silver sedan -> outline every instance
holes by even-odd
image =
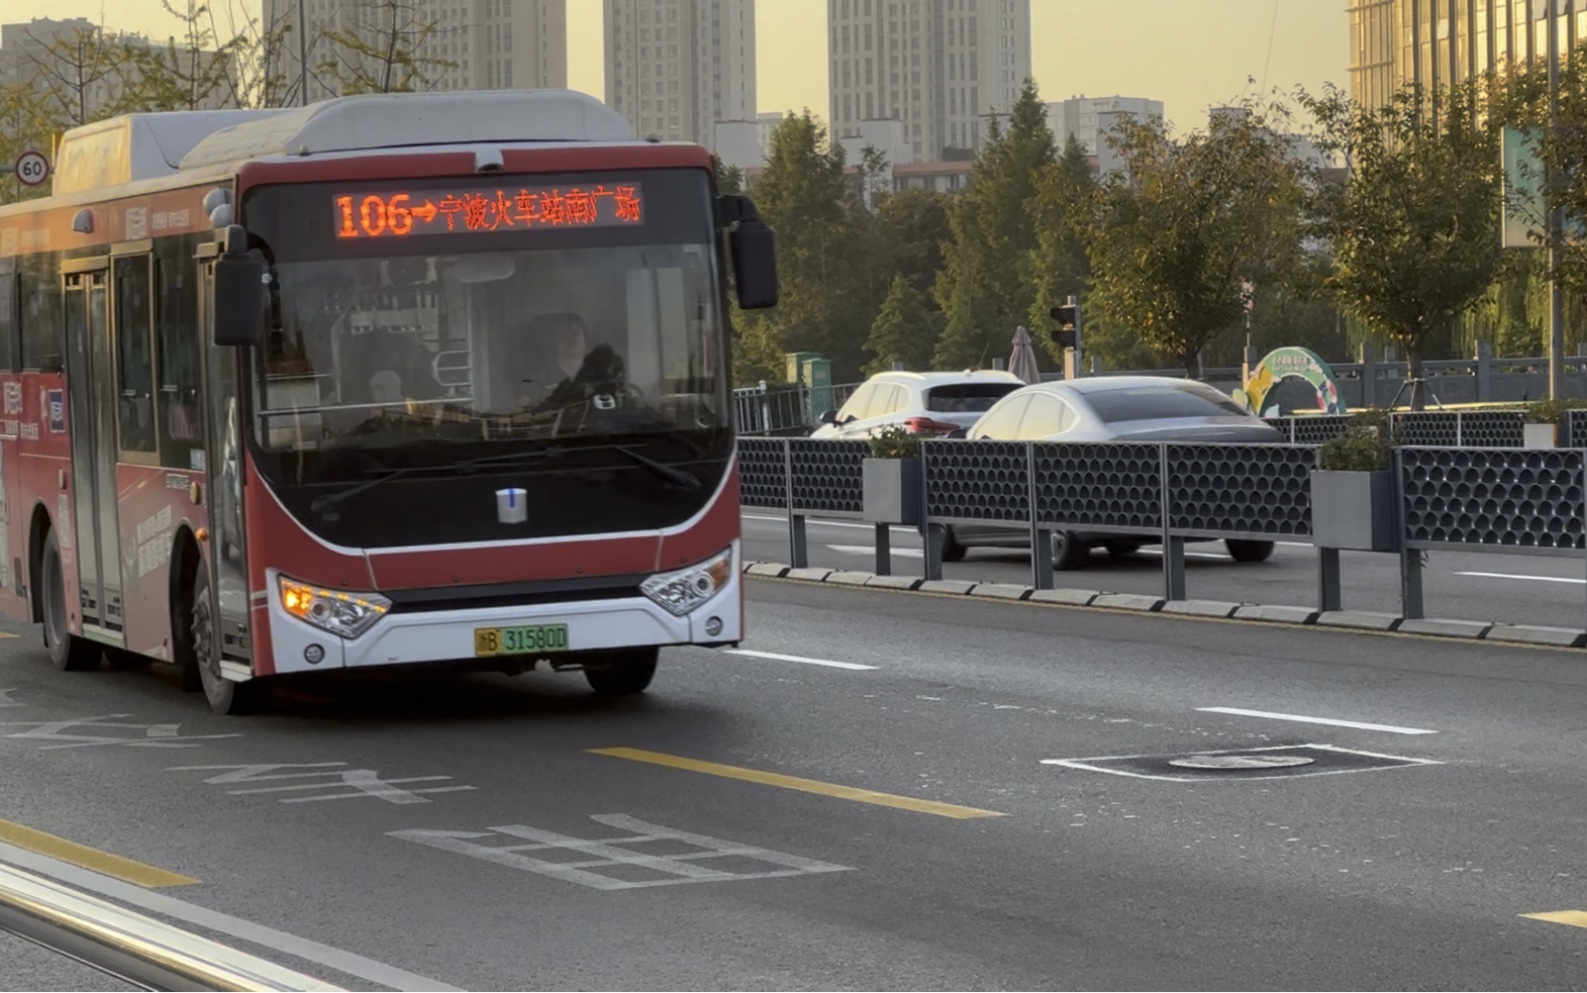
[[[1281,433],[1216,389],[1194,381],[1160,377],[1106,377],[1034,384],[1014,391],[990,408],[968,432],[968,438],[1024,441],[1105,442],[1167,441],[1279,443],[1286,440]],[[1093,547],[1101,544],[1113,555],[1123,557],[1160,540],[1160,536],[1130,536],[1059,532],[1053,536],[1053,562],[1056,570],[1082,569]],[[970,547],[1028,548],[1029,530],[978,524],[944,527],[940,551],[943,561],[959,561]],[[1237,561],[1265,561],[1275,550],[1272,541],[1226,540],[1230,555]]]

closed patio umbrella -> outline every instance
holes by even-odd
[[[1008,371],[1028,384],[1040,382],[1040,374],[1032,340],[1026,328],[1022,324],[1016,330],[1013,340],[1013,347],[1008,367]]]

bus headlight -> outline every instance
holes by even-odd
[[[316,588],[280,576],[279,589],[282,606],[291,615],[325,631],[347,638],[355,638],[365,631],[390,609],[392,602],[376,593],[349,593]]]
[[[730,580],[732,572],[732,550],[728,549],[705,562],[677,571],[652,576],[641,584],[643,594],[676,616],[684,616],[716,595]]]

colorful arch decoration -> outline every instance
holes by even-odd
[[[1235,391],[1235,398],[1261,417],[1280,416],[1295,413],[1344,414],[1348,412],[1337,381],[1329,365],[1309,349],[1292,346],[1277,349],[1267,354],[1253,370],[1243,389]]]

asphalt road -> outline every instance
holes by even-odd
[[[1587,668],[1579,653],[991,602],[752,580],[747,652],[669,651],[650,694],[616,703],[593,699],[577,674],[355,681],[293,688],[265,717],[221,719],[157,672],[58,673],[49,667],[32,627],[0,645],[0,818],[136,862],[100,866],[134,883],[82,872],[7,843],[0,858],[54,874],[352,989],[1558,989],[1579,988],[1587,955],[1587,893],[1580,839],[1587,834]],[[0,957],[0,986],[28,988],[35,974]],[[1205,753],[1231,750],[1244,768],[1207,770]]]
[[[1496,553],[1430,552],[1422,568],[1426,616],[1587,629],[1587,564],[1578,559]],[[1279,544],[1268,563],[1235,563],[1219,541],[1187,544],[1187,593],[1192,598],[1242,603],[1314,606],[1318,603],[1316,553],[1309,544]],[[1096,548],[1084,570],[1056,573],[1054,585],[1116,593],[1163,594],[1161,559],[1153,546],[1121,561]],[[1347,553],[1340,555],[1346,609],[1398,612],[1400,608],[1399,561],[1395,554]],[[875,526],[851,521],[807,519],[807,550],[811,566],[875,571]],[[962,562],[944,564],[944,579],[1030,584],[1030,557],[1024,550],[972,548]],[[744,514],[745,556],[749,561],[789,562],[786,518],[757,512]],[[894,575],[922,575],[923,562],[921,536],[911,527],[891,530]]]

